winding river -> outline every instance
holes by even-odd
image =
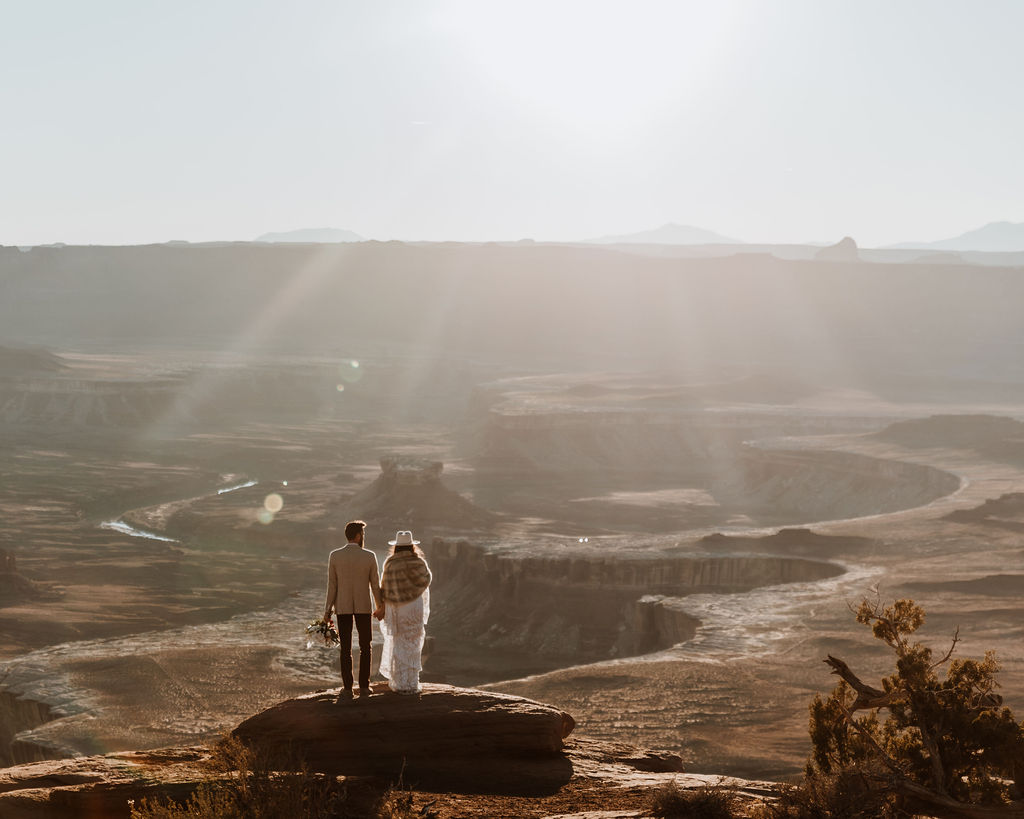
[[[306,589],[272,608],[237,615],[223,621],[104,639],[78,641],[41,648],[14,659],[0,669],[0,698],[17,698],[47,705],[52,718],[87,715],[94,706],[92,692],[75,688],[65,670],[68,661],[101,660],[146,651],[217,649],[228,646],[272,648],[275,652],[275,667],[282,673],[309,681],[332,680],[336,672],[336,653],[317,646],[307,648],[304,626],[322,610],[323,589]],[[696,593],[663,601],[701,622],[693,638],[661,651],[606,662],[628,664],[672,657],[693,662],[714,663],[736,658],[781,653],[811,633],[815,611],[843,599],[858,597],[883,573],[880,568],[834,560],[845,572],[822,580],[774,585],[737,593]],[[101,522],[98,526],[136,537],[176,543],[174,538],[137,528],[118,519]],[[22,725],[16,739],[22,745],[49,745],[44,736],[37,736],[32,725]],[[257,485],[257,481],[249,480],[216,489],[218,495]],[[50,747],[47,755],[62,755],[73,750]],[[197,732],[208,731],[209,727],[197,726]]]
[[[100,523],[98,528],[116,531],[126,535],[159,541],[176,543],[181,542],[176,539],[148,530],[141,529],[133,526],[119,518]],[[243,482],[216,489],[216,495],[221,495],[258,485],[258,480],[250,479]],[[178,503],[182,500],[193,500],[193,498],[179,499]]]

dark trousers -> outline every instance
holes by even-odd
[[[351,651],[353,619],[357,630],[359,647],[359,688],[368,688],[370,681],[371,653],[371,614],[367,613],[363,614],[338,614],[338,626],[340,642],[340,663],[344,689],[351,690],[353,686],[353,675]]]

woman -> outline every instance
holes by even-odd
[[[384,564],[381,579],[381,590],[385,610],[381,625],[384,641],[380,667],[381,674],[388,679],[391,690],[401,693],[417,693],[421,690],[419,676],[426,623],[429,615],[429,585],[431,581],[431,573],[410,531],[398,531],[395,539],[388,543],[394,548]]]

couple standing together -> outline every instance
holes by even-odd
[[[359,649],[359,696],[370,696],[371,637],[371,615],[380,621],[384,640],[379,672],[389,680],[389,688],[399,693],[418,693],[420,689],[421,654],[429,611],[429,588],[431,573],[410,531],[399,531],[389,545],[393,546],[379,577],[376,555],[364,547],[365,522],[356,519],[345,526],[346,546],[332,551],[329,558],[327,595],[323,620],[330,622],[332,611],[338,615],[341,671],[345,695],[352,696],[353,676],[351,650],[353,621],[358,635]]]

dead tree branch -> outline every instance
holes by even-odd
[[[866,684],[857,677],[845,662],[829,654],[824,662],[832,668],[832,673],[837,675],[858,693],[850,711],[888,707],[897,699],[895,692],[886,692]]]
[[[960,639],[959,636],[959,627],[956,628],[950,647],[944,656],[938,661],[929,666],[932,671],[942,666],[949,661]]]

